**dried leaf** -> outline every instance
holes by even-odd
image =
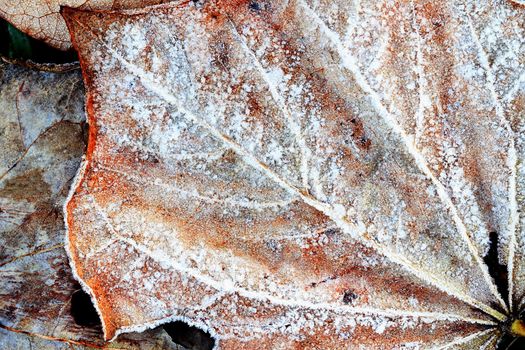
[[[27,34],[45,42],[54,47],[64,50],[71,49],[70,37],[63,19],[59,13],[61,6],[77,7],[83,9],[126,9],[143,7],[147,5],[153,5],[168,1],[170,0],[0,0],[0,16],[10,22],[19,29]]]
[[[69,248],[75,272],[95,300],[102,319],[106,338],[180,318],[211,331],[222,348],[430,348],[493,348],[505,321],[520,311],[523,297],[523,236],[520,223],[523,141],[520,134],[524,105],[525,10],[506,1],[417,2],[367,1],[211,1],[184,2],[139,10],[115,12],[64,11],[88,86],[88,115],[91,128],[87,156],[66,207]],[[485,262],[491,250],[490,232],[498,232],[500,264],[508,265],[510,298],[501,283],[497,287]]]
[[[73,344],[76,349],[101,348],[104,344],[100,325],[86,326],[79,324],[72,315],[72,295],[80,291],[80,287],[73,277],[63,243],[64,225],[62,210],[69,186],[78,168],[85,145],[83,140],[84,104],[84,92],[79,70],[62,74],[37,72],[0,62],[0,191],[0,349],[71,349]],[[161,328],[139,335],[129,335],[108,347],[123,349],[180,349]]]

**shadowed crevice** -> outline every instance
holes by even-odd
[[[525,338],[520,337],[518,338],[510,336],[512,335],[504,334],[500,339],[497,344],[496,350],[524,350],[525,348]]]
[[[4,19],[0,18],[0,56],[22,62],[29,61],[40,63],[53,63],[60,64],[74,62],[78,61],[78,54],[73,50],[65,51],[59,50],[29,36],[16,28]]]
[[[212,350],[216,342],[210,334],[196,327],[188,325],[187,323],[180,321],[176,321],[162,325],[164,330],[168,333],[174,342],[181,345],[190,350]]]
[[[509,295],[508,278],[508,273],[507,266],[500,263],[498,252],[499,236],[497,232],[490,232],[489,237],[490,241],[490,245],[489,250],[484,259],[485,264],[487,265],[490,276],[493,278],[499,293],[507,304]]]
[[[509,298],[508,277],[508,272],[507,265],[501,264],[500,261],[498,252],[499,236],[497,232],[490,232],[489,239],[490,237],[490,243],[489,250],[484,259],[484,261],[488,268],[490,274],[493,279],[502,298],[508,303]],[[521,350],[525,349],[525,338],[519,337],[514,337],[509,331],[508,333],[509,321],[507,321],[501,325],[502,334],[497,344],[496,349],[499,350]]]
[[[71,301],[71,314],[76,324],[81,325],[79,326],[94,327],[101,326],[101,322],[94,306],[89,295],[82,290],[77,290],[72,294]]]

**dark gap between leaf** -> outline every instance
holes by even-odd
[[[74,50],[62,51],[54,48],[41,41],[35,39],[20,31],[8,22],[0,18],[0,56],[10,59],[26,61],[30,60],[37,63],[54,63],[58,64],[69,63],[78,61],[78,55]]]
[[[192,350],[212,350],[216,342],[210,334],[196,327],[188,325],[187,323],[180,321],[175,321],[163,325],[164,330],[168,333],[174,342],[185,347],[186,348]]]
[[[519,337],[517,338],[507,334],[504,334],[500,339],[497,344],[496,350],[524,350],[525,348],[525,338]]]
[[[487,254],[484,258],[484,262],[488,267],[489,273],[494,280],[497,288],[503,299],[507,302],[509,294],[508,283],[508,273],[507,266],[500,263],[498,255],[498,246],[499,236],[497,232],[490,232],[489,236],[490,242],[489,250]],[[503,333],[497,344],[496,349],[499,350],[525,350],[525,338],[517,337],[519,338],[514,337],[504,329],[502,329]]]
[[[509,291],[508,286],[508,273],[507,266],[500,263],[498,256],[498,246],[499,236],[497,232],[490,232],[489,236],[490,242],[489,250],[487,254],[484,258],[484,261],[488,268],[489,273],[494,280],[497,288],[503,299],[507,302],[508,298]]]
[[[71,298],[71,315],[77,325],[89,327],[102,326],[98,315],[89,295],[82,290],[78,290],[74,292]]]

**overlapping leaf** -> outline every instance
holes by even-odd
[[[73,278],[63,244],[64,228],[62,209],[70,184],[78,168],[85,145],[82,124],[84,120],[84,91],[79,71],[60,74],[38,72],[0,63],[0,177],[0,349],[83,349],[102,348],[104,344],[101,336],[102,330],[100,326],[75,319],[72,313],[72,295],[82,292],[80,286]],[[129,335],[112,344],[107,348],[130,349],[179,349],[164,330],[158,329],[139,335]]]
[[[71,48],[70,38],[65,23],[59,13],[61,6],[77,7],[84,9],[124,9],[135,8],[167,2],[167,0],[20,0],[0,0],[0,16],[10,22],[21,30],[34,37],[62,50],[66,50]]]

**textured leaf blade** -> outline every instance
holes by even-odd
[[[199,8],[185,3],[119,14],[66,11],[66,16],[89,83],[90,116],[95,131],[83,174],[67,207],[70,248],[78,274],[91,289],[106,323],[106,336],[183,316],[213,331],[228,344],[249,343],[251,338],[227,330],[242,322],[226,323],[223,318],[238,317],[231,305],[248,304],[257,314],[273,308],[288,308],[296,313],[323,309],[330,321],[315,313],[318,328],[342,322],[353,331],[328,330],[324,343],[362,341],[356,334],[365,333],[372,344],[384,344],[383,327],[367,327],[365,322],[384,323],[386,317],[393,317],[391,332],[400,343],[410,343],[409,333],[424,343],[434,341],[418,332],[422,318],[432,318],[440,330],[433,333],[444,344],[452,341],[451,324],[487,323],[477,309],[502,320],[505,305],[483,262],[489,226],[477,211],[478,198],[458,199],[449,178],[435,171],[441,167],[454,173],[450,163],[431,166],[432,153],[423,153],[414,141],[414,130],[385,104],[385,96],[375,91],[370,72],[362,73],[360,60],[327,23],[324,9],[299,1],[284,4],[244,3],[207,2]],[[288,335],[274,318],[264,330],[269,342],[288,344],[305,341],[309,322],[303,322]],[[474,140],[465,125],[466,159],[488,134],[504,140],[511,130],[497,131],[481,125]],[[506,172],[509,164],[498,158],[511,148],[507,141],[485,161]],[[393,276],[408,287],[403,291],[394,291],[381,276]],[[482,110],[488,122],[503,123],[500,114]],[[503,203],[509,196],[504,191],[483,203]],[[508,178],[498,178],[495,188],[509,188]],[[432,302],[428,303],[410,288],[418,286]],[[418,319],[406,333],[403,318]],[[475,95],[465,101],[464,111],[474,107]],[[248,325],[257,318],[241,312]],[[357,280],[362,284],[357,294],[351,290]],[[468,211],[477,215],[469,222]],[[439,141],[448,142],[447,133]],[[412,24],[414,12],[408,12]]]
[[[382,102],[397,119],[405,132],[413,138],[433,173],[446,189],[476,250],[481,257],[487,254],[490,232],[498,232],[501,263],[509,268],[510,305],[516,312],[516,301],[521,299],[523,283],[519,282],[522,266],[520,228],[519,220],[521,171],[520,163],[523,158],[519,125],[523,108],[518,101],[523,88],[523,8],[508,1],[458,2],[354,3],[336,9],[328,4],[320,3],[316,7],[322,18],[343,41],[344,46],[354,55],[361,70],[368,72],[367,81],[380,96]]]

